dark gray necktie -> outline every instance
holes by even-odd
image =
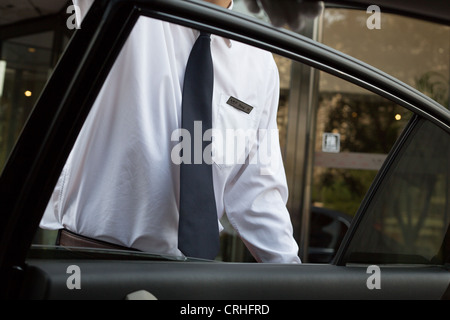
[[[206,164],[203,154],[203,149],[212,142],[203,141],[205,131],[212,128],[212,103],[214,74],[210,47],[211,41],[210,34],[201,32],[193,47],[187,64],[184,81],[182,107],[182,127],[191,133],[191,164],[182,163],[180,169],[180,206],[178,247],[185,256],[207,259],[214,259],[219,252],[219,239],[217,213],[213,187],[212,168],[210,161]],[[194,150],[194,144],[199,143],[195,139],[202,139],[202,150]],[[201,125],[201,137],[194,135],[194,125],[198,132]]]

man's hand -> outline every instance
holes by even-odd
[[[276,27],[281,27],[285,26],[294,31],[299,32],[304,26],[307,19],[312,19],[319,15],[322,11],[323,6],[321,2],[305,2],[301,0],[243,0],[250,12],[257,14],[262,10],[266,12],[272,24]]]

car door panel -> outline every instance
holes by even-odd
[[[38,299],[108,299],[117,300],[124,299],[128,294],[141,290],[146,290],[160,300],[279,300],[302,299],[310,300],[317,299],[441,299],[445,292],[450,281],[450,271],[434,266],[425,267],[409,266],[410,267],[380,266],[380,288],[370,288],[372,274],[367,266],[341,266],[314,264],[294,265],[191,262],[103,261],[94,260],[90,261],[71,260],[47,261],[36,261],[30,260],[29,264],[23,298]],[[66,271],[70,265],[77,265],[80,269],[80,289],[68,289],[67,282],[71,274]]]

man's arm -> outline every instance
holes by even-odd
[[[293,227],[286,206],[288,195],[288,190],[279,141],[277,122],[277,114],[279,98],[279,79],[278,70],[272,58],[272,72],[268,75],[267,88],[263,88],[263,92],[267,92],[267,103],[261,119],[258,135],[258,141],[250,153],[249,160],[239,171],[236,176],[226,187],[224,199],[226,213],[230,222],[257,261],[268,263],[301,263],[298,254],[298,246],[293,237]]]

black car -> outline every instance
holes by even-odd
[[[96,0],[83,22],[82,28],[76,31],[32,112],[2,172],[0,179],[0,236],[1,297],[6,299],[132,299],[136,297],[165,300],[191,300],[214,299],[222,300],[321,299],[449,299],[450,292],[450,110],[399,80],[369,65],[318,42],[288,30],[276,28],[267,23],[197,1],[137,0]],[[232,263],[165,256],[132,251],[68,248],[45,245],[32,245],[38,226],[62,169],[96,97],[134,25],[139,17],[151,17],[207,31],[255,46],[341,79],[398,105],[411,115],[381,166],[350,224],[350,218],[334,217],[338,224],[329,223],[333,228],[330,250],[318,250],[315,263],[295,265],[242,263]],[[383,10],[409,15],[450,25],[449,3],[437,2],[441,9],[431,10],[428,1],[401,2],[379,1]],[[366,9],[369,1],[343,1],[342,5]],[[328,235],[313,230],[311,254],[315,254],[313,242],[324,243],[319,237]],[[323,212],[327,224],[330,214]]]

